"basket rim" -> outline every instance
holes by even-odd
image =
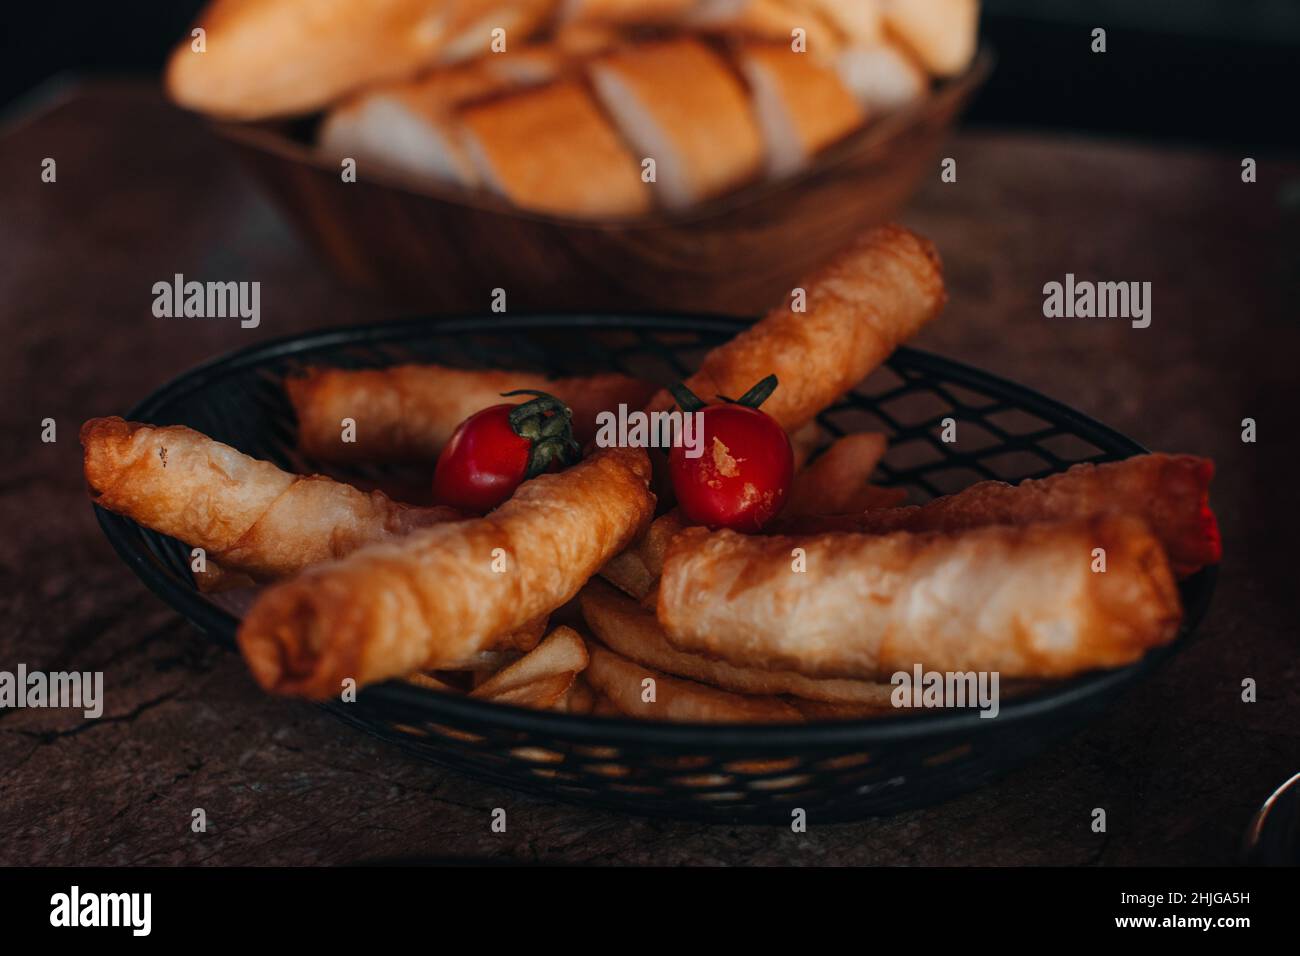
[[[1180,583],[1185,597],[1184,620],[1176,640],[1121,668],[1087,673],[1042,690],[1000,702],[997,719],[982,719],[977,711],[907,712],[889,716],[793,724],[675,723],[541,711],[450,695],[395,680],[363,688],[356,702],[392,708],[435,722],[466,722],[479,727],[523,732],[596,744],[668,746],[726,750],[782,747],[812,750],[849,744],[865,746],[986,731],[1079,706],[1132,684],[1184,646],[1209,607],[1218,570],[1212,565]],[[560,313],[505,316],[415,317],[323,329],[273,338],[220,355],[182,372],[151,392],[126,413],[128,420],[153,421],[174,403],[229,375],[279,359],[337,347],[470,332],[519,332],[569,328],[589,328],[733,334],[751,325],[751,320],[721,315]],[[234,649],[237,618],[164,569],[150,553],[138,523],[92,504],[98,522],[117,554],[148,588],[212,640]],[[969,365],[918,349],[899,347],[886,364],[942,374],[947,381],[1000,396],[1018,407],[1047,413],[1119,457],[1148,452],[1140,443],[1076,410],[1027,387]],[[326,702],[327,711],[342,704]]]

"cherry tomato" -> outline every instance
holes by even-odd
[[[753,533],[781,511],[789,491],[793,473],[793,453],[787,434],[775,420],[761,410],[741,404],[712,405],[703,409],[703,455],[693,459],[686,456],[686,447],[674,446],[669,455],[669,471],[678,502],[686,517],[695,523]]]
[[[543,392],[521,390],[504,395],[528,394],[538,396],[522,405],[502,404],[491,406],[473,414],[458,426],[438,459],[434,477],[434,495],[438,503],[480,514],[488,512],[508,499],[522,482],[543,472],[556,470],[578,460],[579,449],[572,436],[571,411],[560,401]]]
[[[508,499],[524,478],[528,465],[530,441],[515,432],[509,423],[509,414],[516,406],[500,403],[477,412],[459,425],[438,459],[434,477],[434,495],[439,503],[475,513],[485,513]]]

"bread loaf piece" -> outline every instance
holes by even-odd
[[[801,8],[788,0],[699,0],[687,18],[687,24],[703,31],[731,37],[740,37],[792,43],[800,30],[805,50],[820,56],[829,56],[842,45],[840,34],[832,23],[815,4],[809,3]]]
[[[940,77],[952,76],[964,70],[973,57],[976,49],[979,11],[978,0],[882,0],[886,30],[912,52],[929,72]]]
[[[559,13],[561,23],[586,23],[632,25],[653,24],[658,25],[679,23],[696,5],[696,0],[562,0]]]
[[[655,195],[666,206],[677,210],[730,190],[754,178],[761,170],[763,159],[762,136],[751,110],[744,85],[719,56],[699,40],[688,37],[643,45],[592,63],[590,74],[594,88],[606,112],[612,118],[639,161],[651,157],[655,162]]]
[[[863,45],[879,43],[883,36],[883,11],[879,0],[786,0],[799,9],[805,9],[823,15],[840,35],[844,43]]]
[[[870,115],[875,116],[898,109],[924,96],[930,84],[926,74],[908,54],[895,45],[885,42],[873,46],[848,48],[840,52],[836,59],[836,68],[842,81]]]
[[[564,80],[550,85],[466,108],[461,113],[466,151],[481,183],[518,206],[542,212],[583,217],[616,217],[640,215],[650,208],[649,186],[641,181],[638,164],[599,110],[589,92],[576,80]]]
[[[348,156],[356,160],[363,177],[374,169],[417,186],[446,182],[466,187],[476,186],[480,179],[466,151],[455,109],[465,103],[542,83],[557,77],[564,60],[552,49],[541,47],[496,54],[472,63],[433,71],[416,80],[385,85],[353,96],[330,112],[322,123],[317,138],[320,151],[334,161]]]
[[[737,49],[737,55],[748,82],[756,113],[766,144],[768,174],[773,177],[788,175],[804,167],[815,153],[856,129],[864,119],[864,111],[833,67],[808,54],[793,52],[788,45],[777,43],[748,43]]]
[[[508,41],[522,44],[549,14],[555,0],[370,0],[363,4],[324,0],[215,0],[200,13],[194,28],[202,30],[202,50],[192,33],[176,47],[166,68],[165,84],[169,96],[182,106],[225,118],[250,120],[313,112],[362,87],[407,78],[436,63],[488,52],[492,27],[506,28]]]

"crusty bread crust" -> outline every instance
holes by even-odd
[[[642,182],[638,163],[597,107],[589,91],[579,82],[570,80],[468,108],[461,113],[467,146],[486,184],[518,206],[543,212],[584,217],[634,216],[648,211],[651,205],[650,187]]]
[[[487,52],[492,26],[501,26],[519,44],[548,16],[554,0],[370,0],[366,4],[341,0],[214,0],[200,14],[195,25],[205,30],[205,52],[194,52],[190,35],[175,47],[166,69],[165,86],[171,98],[182,106],[230,119],[259,119],[314,111],[363,86],[409,77],[455,51]]]
[[[703,42],[690,37],[640,45],[595,62],[591,68],[592,83],[605,109],[640,159],[653,158],[656,163],[657,196],[664,205],[677,209],[722,193],[753,179],[760,172],[763,156],[763,141],[743,84],[722,59]]]

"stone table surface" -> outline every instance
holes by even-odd
[[[121,412],[160,383],[208,357],[272,336],[393,315],[392,306],[340,287],[318,264],[234,160],[198,121],[169,107],[144,83],[98,81],[69,87],[9,120],[0,133],[0,331],[4,341],[0,442],[0,668],[103,670],[107,706],[99,721],[68,710],[0,710],[0,864],[325,864],[397,856],[483,857],[579,863],[718,864],[1180,864],[1231,862],[1257,804],[1300,767],[1300,708],[1293,550],[1300,528],[1294,493],[1300,281],[1300,165],[1260,155],[1258,183],[1241,182],[1241,156],[1018,132],[960,132],[945,151],[958,160],[958,183],[927,185],[902,219],[935,240],[946,262],[952,303],[916,344],[1038,388],[1155,448],[1211,455],[1219,466],[1213,493],[1227,551],[1213,605],[1198,640],[1079,734],[987,788],[937,807],[857,824],[813,825],[807,831],[642,819],[523,796],[424,764],[304,704],[259,693],[237,656],[209,644],[120,563],[96,525],[82,485],[77,428],[86,417]],[[151,285],[176,273],[262,280],[263,323],[246,331],[233,322],[182,323],[153,317]],[[1064,275],[1153,282],[1153,324],[1143,330],[1122,321],[1044,319],[1041,286]],[[510,807],[508,833],[491,833],[490,812]],[[1090,811],[1107,807],[1108,833],[1092,833]],[[206,809],[208,832],[191,833],[192,808]],[[1241,420],[1257,419],[1258,442],[1242,443]],[[40,181],[43,158],[57,159],[57,183]],[[40,421],[56,419],[57,442],[42,443]],[[1244,678],[1258,681],[1258,702],[1241,701]]]

